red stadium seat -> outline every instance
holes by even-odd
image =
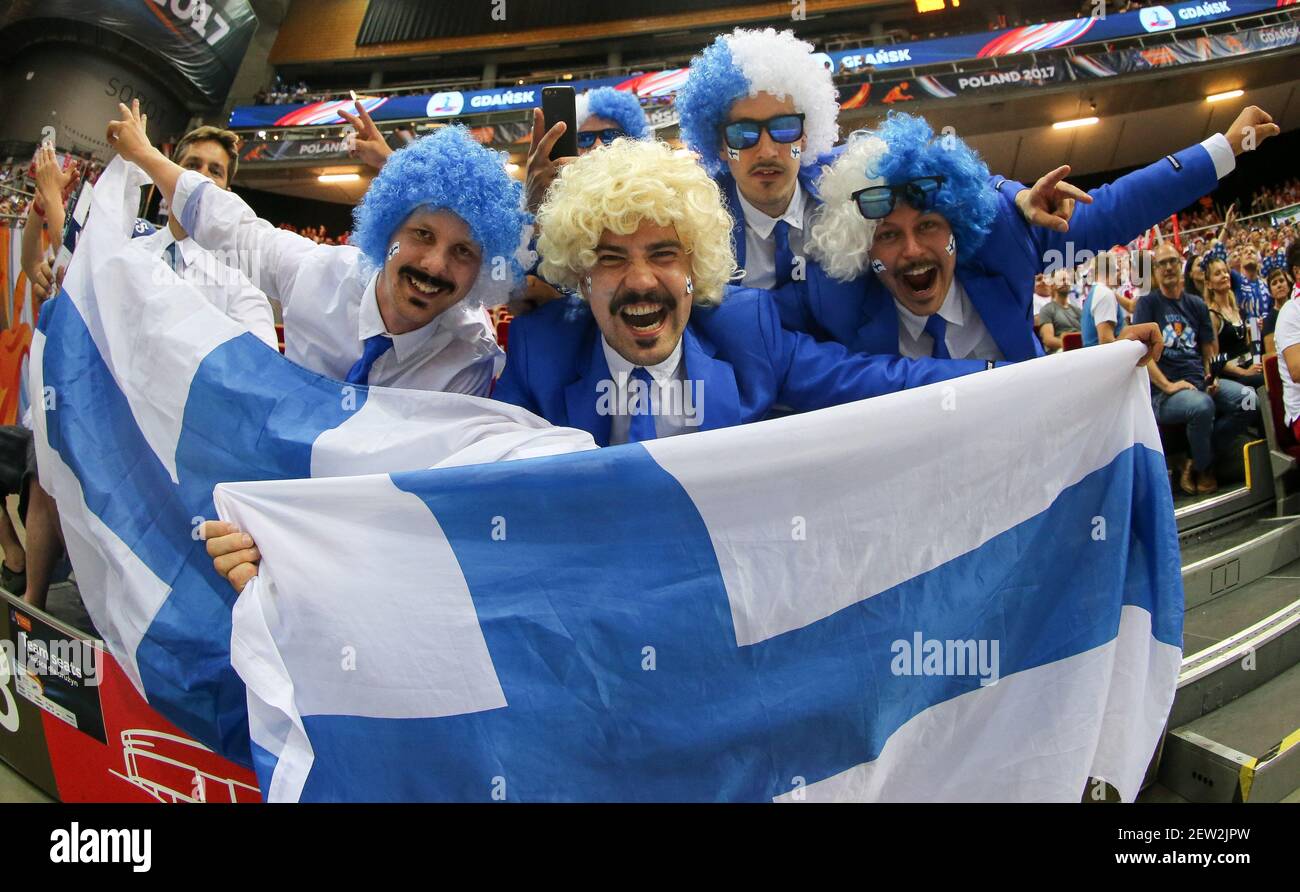
[[[279,351],[284,354],[285,350],[284,329],[283,324],[276,324],[275,328]]]
[[[1063,351],[1067,351],[1077,349],[1083,347],[1081,332],[1068,332],[1062,335]]]
[[[1279,370],[1279,358],[1276,354],[1264,358],[1264,372],[1267,395],[1274,428],[1278,441],[1276,445],[1279,450],[1300,460],[1300,443],[1296,440],[1292,428],[1286,424],[1283,397],[1283,384]]]
[[[499,345],[503,351],[507,351],[508,332],[510,324],[511,318],[507,317],[499,320],[496,324],[496,334]]]

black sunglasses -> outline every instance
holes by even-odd
[[[764,121],[750,120],[741,120],[728,123],[722,130],[727,146],[734,150],[740,150],[752,147],[760,141],[762,131],[766,130],[774,142],[787,144],[795,142],[803,136],[804,114],[780,114]]]
[[[617,139],[626,136],[625,132],[618,128],[609,128],[597,131],[579,131],[576,135],[578,147],[584,149],[591,148],[595,143],[598,136],[603,144],[608,146]]]
[[[943,175],[917,178],[895,186],[872,186],[861,189],[851,194],[862,217],[871,220],[877,220],[888,216],[894,209],[898,200],[904,201],[920,212],[926,212],[933,209],[939,189],[945,181]]]

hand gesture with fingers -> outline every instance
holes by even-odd
[[[236,592],[241,592],[248,581],[258,574],[258,565],[260,561],[260,553],[251,537],[239,530],[232,524],[221,521],[206,521],[201,529],[208,553],[213,559],[213,565],[217,573],[228,581]]]
[[[526,172],[526,191],[529,211],[535,214],[540,206],[551,183],[558,174],[560,167],[569,162],[572,158],[561,158],[553,161],[549,158],[552,148],[568,127],[564,121],[558,122],[548,131],[544,130],[545,125],[543,111],[535,107],[531,146],[527,161]]]
[[[1069,231],[1069,222],[1072,216],[1076,201],[1088,204],[1093,202],[1092,196],[1063,180],[1071,171],[1070,165],[1062,165],[1039,179],[1033,186],[1018,193],[1014,201],[1029,225],[1039,226],[1063,233]]]
[[[139,99],[133,99],[130,108],[119,102],[118,109],[122,119],[110,121],[107,130],[107,140],[120,155],[130,162],[139,164],[153,148],[147,135],[147,115],[140,114]]]
[[[355,102],[356,114],[340,109],[339,113],[355,130],[355,142],[349,153],[377,171],[382,168],[387,159],[393,152],[359,99]]]
[[[71,168],[66,172],[62,170],[52,147],[45,145],[38,150],[36,161],[36,176],[37,190],[43,206],[62,205],[64,192],[72,179],[75,172]]]

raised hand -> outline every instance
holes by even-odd
[[[141,114],[138,99],[134,99],[130,108],[119,102],[118,107],[121,119],[110,121],[107,128],[107,140],[122,157],[139,165],[153,149],[146,132],[147,122],[147,115]]]
[[[340,109],[339,114],[355,129],[355,139],[349,150],[349,154],[376,170],[381,168],[393,151],[359,100],[355,102],[356,115]]]
[[[207,521],[203,524],[202,532],[208,554],[212,557],[215,570],[238,592],[257,574],[260,561],[260,553],[251,537],[239,530],[232,524],[221,521]]]
[[[1062,165],[1039,179],[1033,186],[1018,193],[1015,200],[1017,206],[1028,223],[1064,233],[1069,231],[1069,224],[1076,202],[1092,203],[1093,199],[1089,194],[1063,180],[1071,171],[1070,165]]]
[[[1254,150],[1260,142],[1281,132],[1279,126],[1273,122],[1271,116],[1260,108],[1252,105],[1244,108],[1224,134],[1232,147],[1234,154],[1240,156],[1242,152]]]
[[[70,168],[67,172],[61,169],[53,148],[49,146],[42,146],[38,151],[36,161],[36,180],[38,193],[44,206],[62,205],[64,200],[64,192],[74,176],[75,168]]]
[[[541,108],[535,108],[531,147],[527,160],[526,173],[526,191],[529,211],[535,214],[540,206],[551,183],[558,174],[560,167],[569,162],[572,158],[562,158],[552,161],[549,156],[554,145],[567,128],[567,124],[562,121],[555,124],[549,131],[545,130],[544,117]]]

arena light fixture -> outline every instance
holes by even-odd
[[[1229,91],[1207,95],[1205,100],[1211,103],[1233,99],[1240,97],[1245,94],[1243,89],[1236,89]]]
[[[322,174],[318,176],[318,181],[322,183],[332,183],[355,182],[361,179],[360,175],[356,173],[337,173],[333,174]]]
[[[1051,127],[1056,130],[1061,130],[1094,125],[1099,122],[1099,118],[1095,116],[1091,116],[1083,118],[1056,122]]]

